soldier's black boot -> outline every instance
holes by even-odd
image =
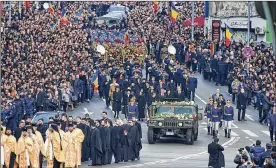
[[[220,121],[219,126],[220,129],[222,126],[222,121]]]
[[[207,127],[208,133],[207,135],[210,135],[210,127]]]
[[[216,136],[216,132],[217,131],[213,130],[212,134],[215,139]]]
[[[216,132],[216,138],[218,135],[218,129]]]
[[[225,129],[225,137],[227,137],[227,129]]]
[[[211,126],[210,129],[211,134],[209,134],[213,136],[213,130]]]
[[[228,138],[230,138],[231,133],[231,129],[229,129],[228,134]]]

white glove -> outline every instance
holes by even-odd
[[[268,127],[270,127],[270,124],[268,124]]]
[[[207,119],[207,116],[204,116],[205,119]]]

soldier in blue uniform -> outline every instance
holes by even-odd
[[[207,120],[207,125],[208,135],[212,135],[212,118],[211,111],[213,107],[213,101],[212,97],[209,98],[209,102],[206,106],[205,109],[204,114]]]
[[[215,102],[214,101],[214,105],[211,111],[212,120],[212,124],[213,132],[212,132],[214,137],[215,137],[219,134],[218,133],[219,124],[221,120],[220,116],[221,118],[221,109],[218,108],[217,105],[219,103]]]
[[[225,137],[226,137],[230,138],[231,132],[231,126],[233,122],[234,118],[234,109],[230,104],[230,100],[227,100],[226,102],[226,106],[224,106],[223,117],[224,122],[225,120]]]
[[[133,97],[130,101],[128,108],[128,113],[127,117],[128,115],[128,120],[131,120],[133,116],[134,117],[137,118],[138,116],[138,107],[136,103],[135,104],[135,100]]]

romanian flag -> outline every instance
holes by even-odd
[[[127,42],[130,40],[128,33],[127,31],[124,35],[124,41]]]
[[[68,24],[69,22],[67,18],[66,17],[66,10],[64,9],[62,9],[60,22],[64,25]]]
[[[215,53],[215,46],[214,42],[211,42],[210,47],[210,53],[212,57]]]
[[[159,3],[158,1],[154,1],[153,4],[154,12],[156,13],[158,11],[158,7]]]
[[[30,8],[31,6],[30,1],[25,1],[25,6],[26,8]]]
[[[48,9],[49,13],[53,13],[54,11],[53,5],[51,4],[50,4]]]
[[[179,13],[178,9],[176,9],[176,8],[173,4],[171,7],[171,21],[173,25],[176,21],[177,17]]]
[[[227,47],[229,47],[231,43],[231,37],[233,36],[234,32],[229,26],[225,24],[226,28],[225,35],[225,43]]]

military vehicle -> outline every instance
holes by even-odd
[[[192,145],[198,138],[198,134],[199,120],[202,120],[202,113],[198,113],[198,106],[194,102],[180,101],[173,99],[166,99],[165,101],[155,102],[148,108],[148,118],[147,122],[148,130],[147,135],[149,144],[155,144],[156,140],[162,137],[175,137],[182,138],[188,144]]]

